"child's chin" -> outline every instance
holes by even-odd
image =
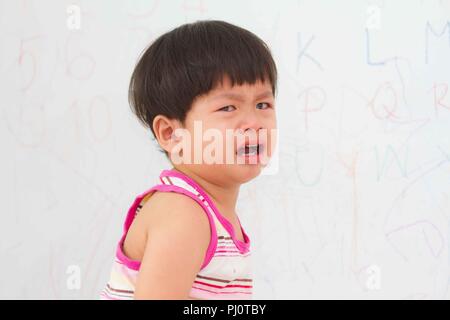
[[[238,180],[242,183],[246,183],[260,175],[263,168],[264,167],[260,164],[238,164],[240,165],[235,165],[233,169],[235,171],[235,175]]]

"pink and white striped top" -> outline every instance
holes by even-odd
[[[137,197],[129,210],[125,220],[123,235],[117,246],[115,258],[108,283],[101,293],[99,298],[120,300],[127,299],[133,299],[135,285],[141,262],[129,259],[123,252],[123,244],[128,230],[134,218],[154,191],[181,193],[190,197],[200,204],[207,216],[210,223],[211,233],[211,240],[202,265],[192,285],[189,297],[199,299],[252,299],[252,286],[250,240],[238,219],[244,238],[244,242],[237,239],[232,225],[218,210],[204,190],[193,180],[181,172],[172,169],[162,171],[159,178],[161,182]]]

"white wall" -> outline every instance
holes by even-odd
[[[450,140],[450,1],[347,1],[339,6],[336,1],[4,1],[0,2],[0,140],[2,148],[0,163],[0,258],[0,298],[96,299],[107,278],[126,211],[136,195],[150,187],[150,182],[169,164],[131,113],[127,101],[127,86],[132,69],[141,50],[158,35],[180,24],[201,19],[222,19],[249,29],[265,40],[271,48],[279,68],[278,120],[280,129],[279,164],[277,174],[262,176],[242,188],[239,204],[242,224],[251,237],[255,263],[255,298],[449,298]],[[81,272],[81,288],[73,290],[66,284],[74,270]],[[67,11],[72,3],[81,9],[80,26],[77,30],[75,14]]]

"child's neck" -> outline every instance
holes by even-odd
[[[196,174],[187,168],[183,167],[175,167],[171,169],[174,170],[179,171],[194,180],[204,190],[214,203],[222,215],[228,218],[233,218],[236,214],[236,205],[239,192],[240,185],[239,184],[227,186],[222,186],[211,182],[206,180],[200,176]]]

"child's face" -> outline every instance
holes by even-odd
[[[230,80],[226,76],[223,82],[205,95],[198,97],[194,101],[191,109],[188,113],[185,122],[185,128],[189,131],[192,141],[191,164],[182,164],[190,166],[190,169],[210,178],[220,176],[227,181],[234,183],[244,183],[257,176],[265,165],[256,157],[242,155],[240,151],[244,144],[264,144],[264,155],[270,158],[274,151],[276,135],[276,120],[275,103],[270,82],[268,81],[263,82],[259,81],[252,85],[247,84],[231,86]],[[224,159],[220,163],[208,164],[205,160],[208,155],[218,156],[214,150],[218,150],[218,137],[222,140],[222,154],[219,158]],[[194,164],[194,152],[202,158],[200,164]],[[202,143],[196,145],[194,140],[199,138],[198,133],[202,135],[201,139]],[[236,136],[237,131],[244,133],[244,138]],[[214,136],[207,137],[206,132],[214,132]]]

